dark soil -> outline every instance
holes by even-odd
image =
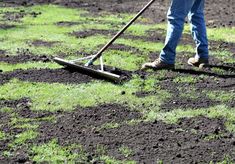
[[[4,29],[5,30],[10,29],[16,27],[14,25],[2,24],[0,24],[0,29]]]
[[[105,2],[105,3],[101,0],[95,0],[97,1],[89,0],[85,0],[79,1],[73,0],[69,1],[65,0],[3,0],[2,7],[5,4],[29,6],[36,4],[40,4],[47,3],[57,4],[69,7],[82,8],[86,9],[92,13],[96,13],[97,14],[101,12],[106,11],[117,13],[137,13],[147,2],[143,0],[134,0],[136,1],[128,0],[110,0]],[[207,0],[206,5],[205,13],[208,26],[212,27],[227,26],[235,26],[235,14],[234,16],[235,2],[232,0],[225,0],[221,1]],[[158,23],[166,21],[166,13],[168,9],[170,1],[168,0],[162,0],[160,1],[156,1],[148,11],[144,15],[144,17],[150,18],[150,22]]]
[[[74,84],[87,83],[93,80],[94,78],[91,77],[77,72],[75,71],[63,69],[42,69],[36,70],[38,69],[34,69],[30,70],[17,70],[12,72],[2,73],[2,77],[6,77],[5,78],[1,78],[0,84],[1,82],[3,83],[7,81],[8,79],[8,81],[13,78],[17,78],[24,81],[37,82],[57,83],[63,83],[67,84],[72,83]],[[1,73],[0,75],[1,77]]]
[[[23,106],[21,105],[26,106],[27,106],[29,102],[29,99],[25,98],[21,98],[23,99],[15,100],[0,100],[0,107],[4,107],[17,108],[19,106]]]
[[[36,17],[42,13],[38,12],[40,13],[32,12],[27,12],[23,10],[18,11],[20,12],[8,12],[8,11],[4,13],[3,18],[8,21],[18,22],[22,20],[21,19],[28,15],[33,16],[31,17]]]
[[[146,41],[153,42],[164,42],[165,36],[166,31],[162,30],[151,30],[146,32],[148,33],[144,36],[138,36],[125,33],[119,37],[122,38],[129,39]],[[74,32],[70,34],[79,38],[84,38],[97,35],[102,35],[109,36],[109,37],[113,36],[118,32],[114,30],[110,30],[92,29],[88,29],[90,30],[78,31],[74,31]],[[235,55],[235,44],[233,43],[221,41],[209,41],[210,52],[211,51],[215,51],[213,52],[219,51],[223,51],[225,50],[230,52]],[[191,36],[192,35],[184,34],[181,39],[180,44],[183,45],[191,45],[195,48],[195,44]]]
[[[47,142],[54,138],[58,138],[59,144],[64,145],[68,145],[74,143],[78,143],[82,144],[86,152],[88,152],[90,159],[95,158],[100,155],[96,148],[99,145],[105,147],[105,151],[108,155],[113,156],[118,159],[130,159],[143,163],[152,163],[161,160],[166,163],[207,163],[211,161],[218,161],[223,160],[225,154],[230,155],[234,157],[233,151],[235,146],[235,138],[225,130],[224,120],[220,119],[210,119],[203,117],[188,119],[183,119],[177,124],[168,124],[158,121],[151,123],[142,123],[135,125],[129,125],[121,122],[135,118],[139,118],[139,114],[128,111],[123,107],[108,105],[86,111],[87,110],[73,112],[72,114],[64,114],[59,117],[57,123],[43,123],[40,127],[40,136],[39,142]],[[97,130],[97,127],[102,124],[111,122],[122,123],[119,128]],[[128,158],[126,158],[118,150],[121,146],[125,146],[129,148],[133,151]],[[219,139],[214,139],[209,141],[204,139],[210,135],[218,135],[223,134]],[[211,153],[212,150],[215,153]]]
[[[31,100],[27,98],[21,98],[23,99],[15,100],[0,100],[0,108],[3,107],[9,107],[13,109],[13,111],[4,113],[0,112],[0,130],[8,134],[11,134],[11,137],[8,137],[0,142],[0,159],[1,163],[7,164],[10,163],[21,163],[30,162],[29,154],[25,147],[18,148],[12,152],[13,156],[9,157],[3,157],[2,154],[3,151],[9,151],[10,147],[8,145],[13,142],[13,139],[14,141],[16,135],[25,131],[26,129],[19,128],[15,128],[13,124],[11,123],[12,117],[13,116],[19,117],[25,119],[30,118],[28,119],[33,119],[35,120],[45,118],[53,115],[51,114],[53,113],[42,111],[32,111],[30,110],[31,104]],[[38,122],[43,122],[39,120],[38,120]],[[28,142],[32,143],[32,140]]]
[[[155,42],[159,41],[164,40],[164,36],[163,32],[164,32],[163,30],[159,30],[157,31],[148,31],[146,36],[139,36],[133,35],[126,33],[125,33],[119,37],[121,38],[125,38],[128,39],[139,40]],[[119,31],[112,30],[90,29],[91,30],[80,31],[76,31],[72,33],[70,33],[78,38],[84,38],[97,35],[113,36]]]
[[[88,24],[92,22],[93,23],[110,25],[114,27],[117,26],[124,24],[122,23],[116,22],[105,20],[100,20],[93,18],[86,18],[85,20],[81,21],[71,22],[73,21],[60,21],[56,23],[56,25],[61,26],[71,26],[83,24],[89,23]],[[86,15],[83,14],[84,18]],[[90,16],[89,14],[88,16]]]
[[[116,50],[130,52],[136,55],[141,55],[144,53],[142,51],[135,47],[128,46],[123,44],[114,44],[110,46],[109,49],[112,50]]]
[[[197,98],[191,98],[179,97],[178,93],[177,95],[176,93],[174,96],[166,100],[164,104],[161,106],[161,110],[168,111],[174,110],[178,108],[183,109],[194,109],[207,108],[215,106],[221,104],[221,102],[209,99],[205,94],[204,96]]]
[[[153,163],[162,159],[164,163],[206,163],[219,161],[223,160],[224,155],[230,155],[234,161],[235,137],[227,131],[224,124],[226,120],[222,119],[211,119],[204,117],[188,118],[182,119],[176,124],[167,124],[161,121],[149,122],[141,122],[138,124],[130,125],[125,123],[134,119],[141,119],[143,115],[124,106],[114,104],[110,104],[84,109],[77,107],[75,111],[71,112],[60,112],[55,113],[45,112],[35,112],[30,110],[31,100],[27,98],[23,98],[19,100],[0,100],[0,107],[9,107],[14,109],[14,113],[23,118],[31,118],[38,119],[50,116],[55,116],[58,122],[41,122],[39,130],[40,135],[36,140],[27,142],[42,144],[47,142],[57,137],[60,145],[82,144],[85,150],[88,154],[89,160],[96,159],[103,154],[97,150],[97,145],[105,146],[105,154],[109,155],[121,160],[126,159],[131,160],[135,160],[141,163]],[[201,91],[224,91],[231,92],[235,91],[235,67],[234,63],[227,63],[211,56],[211,65],[201,70],[194,70],[185,64],[189,56],[195,55],[185,52],[177,55],[177,60],[183,67],[172,71],[168,71],[165,76],[158,79],[160,82],[155,85],[170,92],[173,96],[164,102],[160,109],[164,111],[170,111],[177,108],[183,109],[188,108],[194,109],[205,108],[220,104],[222,102],[210,99]],[[108,11],[116,13],[135,13],[147,2],[143,0],[110,0],[106,2],[99,0],[94,1],[90,0],[75,1],[59,0],[3,0],[0,6],[9,5],[13,6],[18,5],[28,6],[36,4],[52,3],[70,7],[83,8],[89,10],[91,15],[95,15],[102,14],[103,11]],[[54,83],[75,84],[88,83],[96,78],[79,73],[74,70],[62,69],[32,69],[30,70],[19,70],[4,73],[0,71],[0,85],[4,84],[13,78],[17,78],[24,81]],[[206,3],[206,16],[208,27],[235,26],[234,14],[235,4],[234,0],[215,1],[209,0]],[[37,61],[48,62],[52,60],[49,56],[36,56],[32,54],[26,49],[18,49],[18,56],[8,56],[4,50],[0,50],[0,62],[5,62],[13,64],[31,61]],[[166,21],[166,13],[169,0],[162,0],[155,3],[143,16],[149,18],[147,23],[157,23]],[[0,112],[0,130],[12,135],[16,135],[24,131],[24,129],[15,128],[10,125],[12,113],[4,113]],[[154,42],[164,41],[165,31],[148,31],[146,36],[136,36],[126,33],[121,37],[135,40],[137,39]],[[7,158],[0,156],[1,163],[13,163],[30,161],[28,152],[23,148],[13,152],[16,154],[11,158]],[[83,38],[99,34],[109,36],[113,36],[118,31],[112,30],[102,30],[92,29],[90,30],[73,32],[72,35]],[[235,55],[234,43],[230,43],[221,41],[210,41],[210,51],[223,50],[228,51]],[[41,13],[27,12],[23,10],[18,12],[8,12],[3,15],[5,20],[14,21],[20,21],[26,14],[35,17]],[[108,71],[116,72],[118,74],[123,74],[130,78],[132,74],[139,74],[143,79],[143,87],[145,77],[154,74],[158,77],[158,72],[154,73],[149,73],[138,71],[130,72],[107,67]],[[109,48],[113,50],[130,51],[135,54],[141,55],[144,53],[137,48],[120,44],[114,44]],[[173,80],[178,76],[186,76],[191,75],[197,79],[197,82],[192,84],[179,82],[177,83]],[[58,42],[47,42],[40,40],[28,43],[33,46],[43,46],[50,47]],[[12,142],[13,138],[8,138],[0,142],[0,152],[10,149],[6,146]],[[125,146],[129,148],[133,151],[127,158],[119,151],[120,146]],[[194,45],[193,41],[190,35],[184,35],[180,43]],[[142,97],[158,94],[157,90],[149,92],[137,92],[135,96]],[[196,93],[195,98],[182,98],[182,93],[190,93],[190,89],[195,89]],[[70,26],[85,22],[69,22],[63,21],[56,24],[60,26]],[[222,103],[232,108],[235,108],[234,97],[230,100]],[[151,60],[157,58],[159,52],[153,52],[149,54]],[[225,73],[219,74],[211,70],[213,68],[221,68]],[[7,24],[1,24],[0,29],[7,29],[15,27]],[[107,125],[111,124],[119,123],[119,128],[111,128]],[[209,136],[215,136],[215,139],[205,140]],[[199,75],[206,75],[206,77],[198,78]],[[112,24],[112,22],[103,22],[108,23]],[[85,56],[89,54],[82,54]]]
[[[44,62],[48,62],[52,61],[52,58],[44,55],[39,56],[30,54],[25,54],[14,56],[0,54],[0,62],[5,62],[11,64],[23,63],[28,62],[40,62],[38,61]]]
[[[59,43],[57,42],[52,42],[40,40],[36,40],[32,42],[29,44],[37,47],[39,46],[50,47],[54,46],[56,43]]]

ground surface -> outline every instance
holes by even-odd
[[[62,0],[3,0],[0,4],[0,130],[0,163],[50,162],[61,163],[67,162],[76,163],[219,163],[235,163],[235,27],[235,1],[231,0],[215,1],[207,0],[205,13],[208,27],[208,34],[210,46],[210,65],[201,70],[187,66],[186,62],[188,58],[194,55],[194,46],[187,21],[184,34],[177,51],[176,70],[171,71],[145,72],[138,71],[141,64],[155,59],[163,46],[166,26],[166,21],[165,17],[169,1],[164,0],[156,1],[149,11],[141,18],[105,52],[104,60],[110,71],[113,67],[118,67],[118,72],[124,74],[128,77],[122,84],[116,84],[82,74],[72,70],[66,70],[53,62],[53,57],[57,56],[69,59],[87,56],[94,53],[112,37],[146,2],[142,0],[131,1],[111,0],[106,2],[99,0],[94,1]]]

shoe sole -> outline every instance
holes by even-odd
[[[193,63],[188,62],[187,61],[188,65],[195,67],[202,68],[208,65],[208,63],[200,63],[198,66],[193,64]]]

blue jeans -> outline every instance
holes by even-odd
[[[205,0],[171,0],[171,5],[168,11],[167,17],[168,19],[168,25],[167,34],[165,42],[165,45],[160,54],[160,60],[164,62],[170,64],[175,64],[176,48],[178,43],[181,37],[184,27],[185,17],[186,19],[187,15],[191,25],[191,30],[192,36],[196,44],[196,58],[202,58],[207,59],[209,58],[208,53],[208,41],[207,37],[205,21],[204,16],[204,6]]]

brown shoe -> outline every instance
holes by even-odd
[[[143,64],[141,70],[154,69],[154,70],[169,69],[174,69],[175,67],[175,65],[173,64],[169,64],[165,63],[159,59],[158,59],[153,62]]]
[[[189,65],[201,68],[209,64],[209,63],[208,59],[198,58],[192,57],[194,58],[190,58],[188,61],[188,63]]]

